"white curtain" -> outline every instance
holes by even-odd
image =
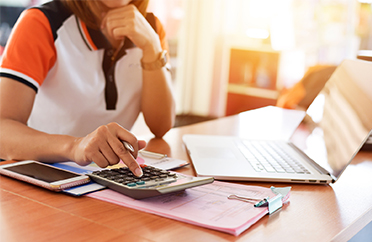
[[[176,92],[177,112],[198,115],[210,115],[210,111],[212,92],[213,73],[215,46],[215,26],[218,25],[218,20],[216,20],[216,14],[214,10],[217,0],[184,0],[184,18],[181,25],[178,50],[178,58],[176,82]]]

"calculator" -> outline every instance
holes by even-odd
[[[88,174],[92,180],[113,190],[133,198],[136,199],[141,199],[156,196],[173,192],[185,190],[185,189],[214,182],[214,177],[198,177],[188,176],[178,173],[157,168],[151,166],[141,165],[143,173],[143,177],[137,177],[126,167],[111,169],[106,169],[92,172],[91,174]]]

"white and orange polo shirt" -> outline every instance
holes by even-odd
[[[66,134],[76,136],[84,136],[93,131],[99,126],[115,121],[127,129],[131,129],[140,112],[140,106],[142,82],[142,69],[140,63],[142,56],[142,50],[135,46],[130,40],[126,39],[124,47],[119,53],[116,59],[112,60],[113,50],[110,44],[101,32],[88,27],[74,15],[59,1],[52,1],[37,7],[28,9],[23,12],[18,20],[8,41],[2,59],[0,70],[0,76],[10,78],[23,83],[37,92],[32,112],[28,121],[29,126],[38,130],[55,134]],[[164,30],[159,20],[151,14],[147,14],[152,20],[148,19],[159,36],[163,49],[168,49]]]

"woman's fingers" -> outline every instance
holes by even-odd
[[[138,154],[138,149],[141,149],[145,147],[146,143],[145,141],[137,141],[137,138],[131,133],[117,123],[110,123],[110,124],[101,126],[93,132],[82,138],[78,138],[74,150],[74,159],[77,164],[85,165],[93,161],[99,166],[103,168],[108,166],[117,164],[121,160],[125,163],[132,172],[137,176],[142,176],[142,169],[136,161],[135,159]],[[129,144],[128,148],[124,147],[123,140]],[[132,147],[132,151],[130,147]]]
[[[114,152],[128,167],[136,176],[142,176],[142,170],[138,163],[136,162],[135,158],[137,157],[138,149],[137,140],[129,142],[120,137],[118,138],[113,139],[115,140],[110,140],[110,144],[112,149]],[[126,148],[122,141],[128,142],[133,149],[133,152]]]
[[[105,32],[113,39],[120,40],[126,37],[130,39],[136,46],[142,49],[151,47],[158,44],[160,49],[160,42],[158,36],[154,30],[144,17],[138,10],[134,5],[129,4],[129,5],[108,11],[106,15],[103,18],[101,24],[101,30]]]

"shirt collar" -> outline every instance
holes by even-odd
[[[93,51],[101,49],[112,49],[112,47],[110,43],[101,31],[87,27],[85,23],[78,19],[77,18],[78,27],[81,35],[85,43],[90,50]],[[120,56],[120,52],[123,52],[123,50],[135,47],[135,46],[132,41],[131,41],[127,38],[126,37],[125,42],[122,51],[118,52]]]

